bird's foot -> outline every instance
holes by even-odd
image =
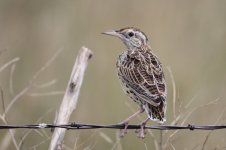
[[[119,125],[124,125],[124,129],[121,129],[120,132],[120,137],[124,137],[125,134],[127,134],[127,128],[129,124],[129,121],[141,113],[145,112],[144,111],[144,109],[142,106],[139,111],[136,112],[123,121],[124,122],[119,123]]]
[[[137,129],[136,128],[135,133],[137,133],[137,136],[142,139],[144,139],[146,134],[148,133],[146,132],[145,127],[146,123],[141,123],[140,128],[141,129]]]
[[[128,120],[127,122],[123,122],[118,124],[120,125],[124,125],[124,128],[122,129],[120,129],[120,136],[122,139],[125,135],[125,134],[129,133],[128,132],[127,128],[129,124]]]
[[[139,138],[140,138],[144,139],[146,134],[148,133],[145,131],[145,127],[148,121],[149,121],[149,116],[147,119],[142,122],[141,121],[140,128],[140,129],[135,130],[135,133],[137,133]]]

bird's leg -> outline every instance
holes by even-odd
[[[146,133],[144,128],[147,123],[150,119],[149,116],[147,119],[142,122],[141,121],[140,128],[140,129],[135,131],[137,134],[138,132],[138,137],[143,139],[144,137],[145,139],[145,135]]]
[[[120,129],[120,137],[123,137],[127,132],[127,128],[129,124],[129,121],[138,115],[144,112],[144,108],[141,106],[139,111],[135,112],[134,114],[130,116],[126,119],[120,123],[118,124],[123,125],[125,125],[124,129]]]

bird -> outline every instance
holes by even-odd
[[[153,51],[149,45],[149,40],[144,32],[137,28],[133,27],[128,27],[117,30],[113,30],[102,33],[104,34],[114,36],[119,38],[123,42],[127,49],[121,53],[118,57],[116,65],[118,73],[118,76],[121,81],[122,88],[125,93],[135,102],[139,105],[139,110],[129,117],[120,123],[121,124],[126,125],[121,134],[122,138],[127,132],[127,128],[130,120],[134,118],[138,115],[146,111],[148,115],[147,119],[141,122],[140,127],[139,133],[138,137],[145,138],[145,133],[144,129],[146,124],[149,120],[155,121],[161,124],[166,121],[167,95],[166,83],[165,79],[162,65],[159,59],[153,52]]]

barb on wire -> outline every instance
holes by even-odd
[[[17,129],[21,128],[34,129],[53,128],[61,128],[78,130],[79,129],[96,129],[100,128],[115,129],[124,129],[125,125],[123,124],[105,125],[87,124],[81,124],[75,123],[58,125],[42,123],[38,124],[22,125],[0,125],[0,129]],[[195,125],[189,124],[185,126],[175,125],[163,125],[149,126],[145,126],[145,129],[149,129],[164,130],[177,130],[181,129],[196,130],[211,130],[222,129],[226,129],[226,125]],[[127,129],[140,129],[140,125],[128,125]]]

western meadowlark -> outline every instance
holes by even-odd
[[[131,27],[127,27],[129,28],[124,28],[119,30],[115,30],[103,32],[103,34],[115,36],[121,39],[125,45],[127,49],[120,55],[119,55],[116,66],[117,66],[118,74],[119,79],[122,81],[122,86],[125,93],[133,100],[140,105],[140,110],[129,117],[121,123],[125,125],[125,129],[123,131],[122,136],[127,132],[126,130],[130,120],[139,114],[145,111],[148,113],[148,118],[141,123],[141,128],[139,136],[144,139],[144,128],[149,119],[162,123],[165,121],[166,103],[166,98],[167,94],[166,85],[162,65],[159,60],[157,56],[154,54],[152,50],[148,44],[148,39],[146,35],[141,30]]]

